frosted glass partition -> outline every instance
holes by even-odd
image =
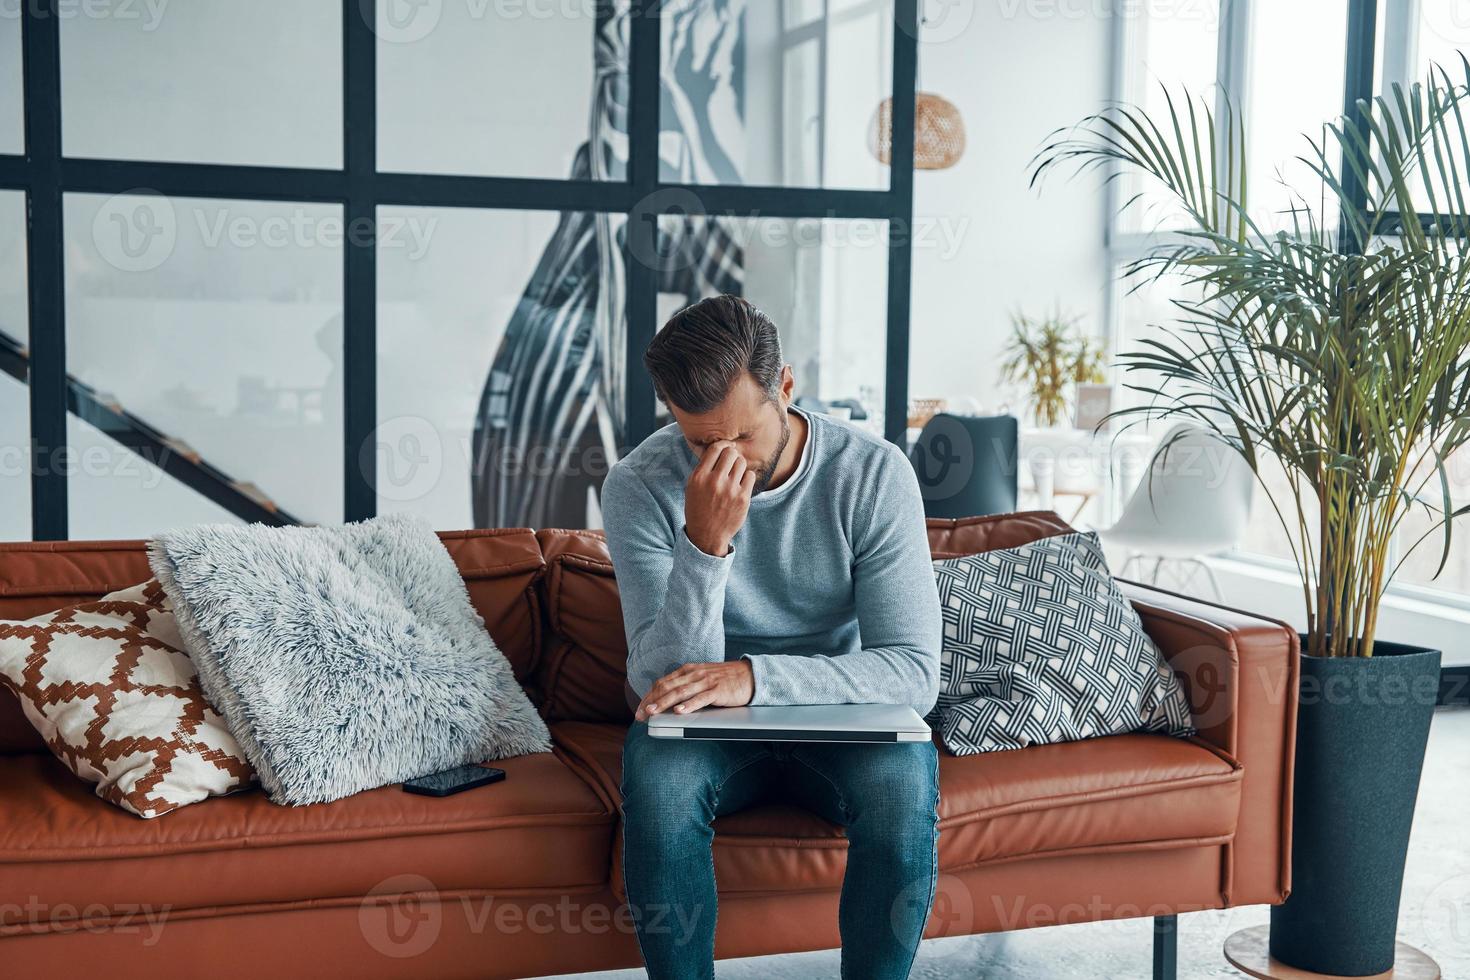
[[[0,16],[0,154],[23,154],[24,148],[23,73],[21,23],[18,16]]]
[[[611,131],[626,132],[626,107],[619,113],[591,111],[597,83],[594,39],[599,25],[598,10],[612,5],[592,3],[397,3],[391,19],[380,9],[377,47],[378,167],[390,171],[544,178],[623,179],[626,144]],[[593,138],[594,127],[605,137],[610,152],[588,159],[586,171],[573,174],[578,149]],[[601,95],[610,101],[618,96],[610,88]]]
[[[342,166],[342,4],[291,0],[189,0],[185,3],[154,3],[77,5],[74,16],[61,17],[63,150],[69,156],[212,163],[336,168]]]
[[[27,345],[28,333],[25,201],[23,192],[0,190],[0,502],[0,540],[29,540],[31,536],[31,502],[29,468],[29,389],[23,379],[15,377],[10,371],[24,371],[15,354]]]
[[[193,454],[304,522],[328,522],[342,519],[342,264],[343,216],[338,206],[135,196],[68,195],[65,202],[67,347],[68,372],[95,391],[97,400],[132,414],[165,435],[173,452]],[[85,512],[93,499],[121,519],[143,505],[145,523],[170,506],[170,495],[159,493],[150,504],[114,505],[101,497],[72,496],[73,521],[108,526]]]
[[[424,248],[381,248],[378,254],[378,422],[375,451],[379,512],[419,512],[441,530],[480,526],[596,526],[596,494],[620,443],[623,353],[623,215],[468,209],[382,208],[379,216],[382,227],[418,228]]]
[[[712,0],[673,0],[662,5],[663,52],[660,155],[663,180],[700,183],[888,189],[889,169],[869,151],[869,131],[878,108],[892,91],[893,0],[854,0],[844,3],[776,3],[753,0],[720,5],[723,15],[711,16]]]

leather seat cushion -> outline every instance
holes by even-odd
[[[1236,827],[1242,769],[1204,742],[1157,735],[1130,734],[963,757],[940,753],[940,870],[952,873],[984,864],[1061,854],[1162,849],[1228,842]],[[714,859],[721,892],[758,892],[839,888],[845,868],[846,841],[840,828],[795,806],[764,805],[716,819]],[[563,721],[550,726],[556,743],[616,801],[621,775],[622,725]],[[621,894],[620,861],[615,859],[612,879]]]
[[[44,906],[170,906],[175,910],[362,896],[393,876],[409,874],[427,878],[439,891],[605,888],[615,819],[602,797],[556,754],[542,753],[495,762],[508,773],[505,781],[443,798],[414,795],[392,785],[327,804],[299,807],[275,806],[258,788],[214,799],[147,821],[99,801],[90,788],[48,755],[0,756],[0,895],[33,896]]]

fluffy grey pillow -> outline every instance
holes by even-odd
[[[1190,709],[1179,682],[1110,575],[1101,546],[1093,533],[1071,533],[1043,539],[1022,546],[934,562],[944,621],[940,693],[936,709],[943,743],[953,754],[961,755],[1137,731],[1185,735],[1192,733]]]
[[[150,564],[175,607],[180,630],[206,696],[217,707],[274,802],[297,805],[331,800],[460,765],[550,749],[548,732],[473,608],[458,569],[431,528],[413,517],[391,516],[338,527],[197,526],[166,532],[150,543]]]

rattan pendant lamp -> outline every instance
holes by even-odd
[[[916,170],[941,170],[953,166],[963,155],[966,143],[963,120],[957,107],[943,96],[922,90],[922,76],[916,59],[916,77],[914,151],[913,165]],[[869,149],[880,162],[891,166],[893,100],[889,97],[881,102],[874,114],[869,129]],[[928,20],[926,15],[920,22],[921,33]]]

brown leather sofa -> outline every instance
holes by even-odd
[[[555,753],[505,760],[502,784],[440,800],[411,795],[391,786],[326,805],[280,808],[256,790],[207,801],[148,822],[106,804],[48,755],[10,694],[0,690],[0,972],[7,976],[88,975],[122,978],[161,976],[520,977],[638,965],[638,949],[620,898],[618,807],[620,748],[629,713],[622,693],[624,644],[613,572],[599,532],[500,530],[444,534],[488,628],[551,724]],[[1130,584],[1142,620],[1187,683],[1200,735],[1191,739],[1129,735],[941,761],[940,880],[929,936],[958,935],[1100,919],[1150,916],[1167,925],[1178,912],[1281,901],[1287,895],[1297,639],[1282,623]],[[721,895],[717,945],[721,958],[833,947],[846,844],[839,829],[795,807],[765,806],[719,819],[714,854]],[[142,581],[150,575],[140,541],[0,544],[0,619],[26,617]],[[942,557],[1013,545],[1068,530],[1053,513],[929,522],[932,551]],[[1156,953],[1168,973],[1169,932],[1156,930]]]

